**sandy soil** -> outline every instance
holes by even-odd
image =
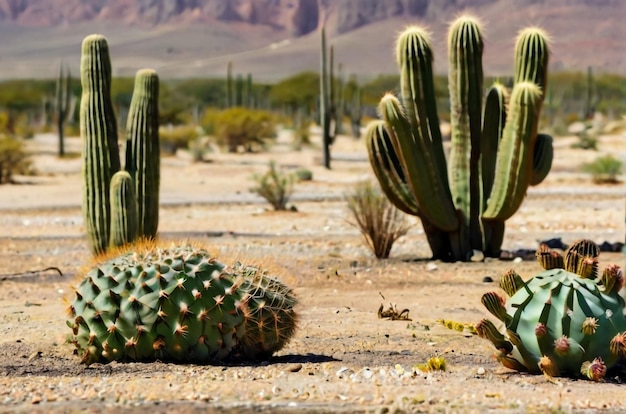
[[[497,289],[495,283],[483,281],[513,267],[526,278],[540,269],[534,262],[513,263],[497,260],[474,263],[445,263],[428,261],[429,250],[418,222],[394,247],[390,260],[375,260],[353,226],[343,198],[355,182],[372,176],[361,143],[342,137],[335,146],[333,168],[330,172],[319,166],[319,149],[292,152],[283,142],[269,153],[240,155],[208,154],[206,163],[192,163],[183,155],[164,159],[160,231],[162,240],[197,239],[207,244],[217,257],[245,256],[249,261],[272,260],[285,267],[284,281],[294,287],[299,299],[300,328],[293,341],[270,361],[256,365],[203,366],[155,362],[81,366],[64,339],[69,332],[62,298],[67,297],[78,270],[90,259],[80,212],[80,160],[56,160],[52,138],[40,137],[32,143],[39,176],[20,178],[25,184],[0,186],[0,412],[102,412],[152,410],[156,412],[365,412],[626,412],[624,385],[626,369],[618,368],[603,383],[566,379],[550,382],[545,377],[517,374],[497,364],[490,344],[474,335],[447,330],[437,320],[444,319],[472,323],[489,316],[478,300],[485,291]],[[520,211],[508,222],[504,249],[535,248],[538,240],[560,236],[566,244],[584,236],[599,241],[624,241],[624,187],[598,186],[577,171],[579,164],[600,154],[569,149],[570,139],[556,140],[556,160],[552,173],[542,185],[531,189]],[[298,212],[273,212],[265,202],[249,193],[251,173],[265,171],[269,158],[291,169],[299,165],[313,170],[314,180],[298,184],[293,199]],[[378,306],[392,303],[409,310],[410,322],[377,319]],[[602,137],[600,151],[626,157],[624,137]],[[447,370],[425,373],[412,368],[433,356],[442,356],[447,361]],[[605,253],[600,262],[625,264],[622,254]],[[62,271],[35,272],[52,266]],[[70,148],[78,148],[78,140],[70,141]]]

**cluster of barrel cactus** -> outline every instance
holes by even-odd
[[[542,245],[537,252],[538,261],[545,270],[526,282],[512,270],[503,274],[500,280],[500,287],[510,296],[507,300],[494,291],[482,296],[482,302],[493,315],[506,325],[506,336],[502,334],[490,320],[484,319],[475,326],[478,335],[491,341],[497,350],[497,358],[505,367],[524,372],[543,373],[549,376],[583,376],[596,381],[604,377],[608,369],[626,357],[626,317],[624,313],[624,299],[619,292],[624,285],[623,271],[616,265],[609,265],[600,273],[598,269],[599,248],[591,240],[580,240],[569,247],[563,255]]]
[[[149,68],[137,71],[127,123],[126,162],[125,171],[121,171],[116,118],[111,99],[111,63],[107,41],[104,36],[96,34],[85,37],[82,44],[81,73],[82,96],[80,110],[80,129],[83,142],[83,212],[88,235],[93,252],[97,254],[105,252],[109,247],[130,243],[138,237],[156,238],[158,224],[160,165],[160,153],[158,131],[158,105],[159,81],[157,73]]]
[[[382,119],[368,124],[366,139],[371,165],[386,195],[402,211],[420,217],[434,258],[448,261],[469,260],[475,249],[489,257],[497,257],[500,253],[506,221],[520,207],[529,185],[540,184],[551,168],[553,153],[551,136],[538,133],[538,121],[546,87],[549,49],[546,34],[538,28],[528,28],[519,33],[515,48],[515,73],[511,92],[497,82],[490,87],[484,99],[482,62],[483,40],[479,22],[474,17],[463,15],[451,25],[448,36],[451,139],[451,151],[447,160],[444,152],[433,79],[433,52],[427,30],[417,26],[410,26],[399,35],[396,52],[401,78],[401,100],[390,92],[380,100],[379,111]]]
[[[294,309],[296,299],[290,288],[261,268],[237,263],[232,266],[226,266],[215,259],[204,248],[187,244],[164,247],[153,241],[141,241],[106,255],[89,270],[75,290],[75,298],[69,305],[70,319],[66,322],[72,330],[71,340],[84,365],[97,362],[166,360],[203,363],[228,360],[265,360],[285,345],[295,332],[297,318]]]

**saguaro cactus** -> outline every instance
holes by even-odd
[[[107,39],[101,35],[96,34],[85,37],[82,44],[81,73],[82,96],[80,110],[80,129],[83,142],[83,212],[88,236],[93,253],[102,253],[108,248],[111,222],[110,205],[110,184],[113,174],[120,170],[120,163],[115,115],[111,99],[111,64]]]
[[[330,147],[334,138],[331,133],[331,123],[333,119],[334,109],[334,103],[332,99],[333,93],[333,69],[334,54],[332,45],[330,49],[330,70],[327,61],[327,53],[325,27],[322,27],[321,32],[320,67],[320,87],[319,108],[320,124],[322,131],[323,159],[323,163],[326,168],[330,169],[331,160]]]
[[[152,70],[146,69],[138,71],[127,126],[126,171],[117,175],[121,167],[115,116],[110,96],[111,65],[106,38],[100,35],[90,35],[84,39],[82,48],[81,77],[83,92],[81,103],[80,124],[83,141],[83,212],[88,235],[93,253],[98,254],[105,252],[108,247],[122,245],[132,241],[138,236],[156,237],[158,222],[160,163],[158,132],[158,75]]]
[[[547,76],[548,50],[545,34],[538,28],[525,29],[519,35],[515,49],[515,83],[509,100],[506,88],[496,83],[488,90],[483,110],[483,76],[482,61],[483,41],[479,22],[471,16],[461,16],[451,25],[448,36],[449,58],[449,83],[451,107],[451,150],[447,161],[443,148],[436,105],[432,66],[433,55],[428,34],[423,28],[412,26],[401,33],[397,42],[397,59],[401,76],[401,101],[392,94],[384,95],[379,106],[383,121],[375,121],[368,126],[366,141],[372,167],[388,197],[403,211],[420,217],[435,258],[446,260],[469,260],[474,249],[483,251],[486,256],[499,256],[504,233],[504,223],[519,207],[529,185],[539,184],[549,172],[552,159],[551,137],[536,132]]]
[[[59,146],[58,156],[62,158],[65,154],[65,136],[64,134],[65,124],[71,111],[69,110],[72,103],[71,84],[71,74],[69,68],[61,62],[56,83],[55,106],[57,117],[57,123]]]
[[[135,184],[135,194],[137,199],[138,213],[138,235],[149,238],[155,238],[157,234],[159,215],[160,156],[158,113],[159,78],[157,72],[151,69],[142,69],[137,72],[127,123],[126,169],[130,174]]]

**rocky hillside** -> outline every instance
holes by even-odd
[[[254,25],[266,25],[278,30],[286,30],[295,37],[313,32],[326,16],[334,20],[334,31],[341,34],[378,21],[400,16],[431,19],[469,8],[482,8],[496,3],[507,4],[515,10],[538,4],[545,7],[573,7],[581,5],[595,8],[602,7],[610,13],[610,8],[620,8],[622,1],[618,0],[514,0],[436,0],[224,0],[0,0],[0,22],[12,22],[27,26],[51,26],[96,21],[111,21],[138,24],[157,25],[166,23],[183,24],[206,22],[214,20],[229,22],[244,22]]]
[[[622,0],[0,0],[0,38],[20,40],[0,42],[0,78],[49,76],[52,66],[63,58],[77,69],[80,40],[86,35],[97,31],[108,37],[113,50],[116,75],[132,75],[139,66],[152,66],[165,76],[183,77],[221,75],[228,60],[243,70],[253,72],[258,78],[275,79],[303,70],[318,70],[318,27],[325,25],[338,56],[347,71],[368,76],[395,71],[392,55],[395,34],[409,23],[426,24],[432,32],[437,57],[445,54],[445,32],[447,24],[462,11],[471,11],[485,23],[487,42],[485,60],[489,73],[508,73],[510,69],[512,40],[522,26],[537,25],[544,27],[554,38],[552,68],[559,70],[585,70],[588,65],[612,72],[626,72],[626,26],[622,21],[626,13],[626,1]],[[437,71],[445,70],[445,59],[437,58]]]

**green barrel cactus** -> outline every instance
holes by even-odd
[[[545,270],[526,282],[512,270],[507,272],[500,278],[500,286],[509,296],[507,300],[495,291],[484,294],[481,301],[489,311],[505,325],[506,335],[502,334],[490,320],[484,319],[475,326],[478,335],[491,341],[497,350],[496,358],[505,366],[515,370],[532,373],[543,373],[549,376],[583,376],[596,381],[601,380],[609,369],[621,360],[626,359],[626,320],[623,297],[618,293],[624,285],[624,277],[621,269],[616,265],[609,265],[600,273],[598,269],[599,248],[590,240],[580,240],[568,248],[565,256],[542,245],[537,253],[538,261]]]
[[[81,69],[82,94],[80,108],[80,130],[83,143],[82,155],[83,159],[83,213],[88,236],[93,252],[97,254],[106,251],[109,246],[111,220],[110,201],[110,184],[112,176],[121,169],[120,162],[116,119],[111,99],[111,64],[107,39],[101,35],[96,34],[85,37],[82,44]]]
[[[145,241],[99,262],[87,272],[75,291],[75,299],[69,305],[70,320],[66,322],[72,330],[71,341],[75,346],[82,363],[89,364],[97,362],[166,360],[203,363],[228,360],[265,360],[285,346],[295,332],[297,318],[294,309],[296,300],[291,289],[259,268],[238,263],[232,266],[221,264],[202,248],[189,245],[178,245],[163,248],[151,241]]]
[[[469,260],[475,250],[481,251],[488,257],[497,257],[500,253],[506,222],[520,207],[529,185],[537,185],[548,175],[552,161],[552,138],[537,131],[547,77],[548,51],[546,35],[538,28],[525,29],[518,37],[515,49],[515,81],[510,94],[500,83],[494,83],[484,96],[482,63],[483,41],[479,22],[471,16],[461,16],[451,25],[448,36],[449,56],[449,84],[451,108],[451,149],[447,159],[444,151],[433,78],[433,54],[428,33],[425,29],[413,25],[398,36],[396,54],[401,77],[401,97],[388,93],[380,100],[379,111],[383,120],[371,122],[366,131],[366,141],[371,165],[386,195],[400,210],[420,217],[434,258],[448,261]]]

